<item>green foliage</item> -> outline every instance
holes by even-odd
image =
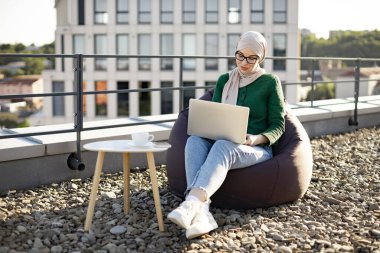
[[[0,127],[10,128],[14,128],[29,127],[30,125],[27,119],[22,119],[24,120],[20,121],[17,115],[13,113],[4,113],[0,112]]]
[[[373,31],[338,31],[332,32],[330,38],[326,39],[320,38],[316,38],[314,34],[310,34],[303,37],[301,43],[301,57],[333,57],[356,58],[380,58],[380,31],[375,30]],[[303,69],[310,69],[310,61],[303,61],[301,65]],[[362,67],[373,66],[375,62],[363,62]],[[346,62],[347,66],[352,66],[355,62]],[[380,65],[380,61],[376,64]]]
[[[322,83],[320,84],[316,84],[314,91],[314,100],[320,100],[331,99],[335,98],[335,87],[334,83]],[[311,101],[311,98],[312,92],[310,89],[307,94],[306,101]]]
[[[24,61],[26,63],[25,67],[20,70],[16,71],[15,76],[20,75],[40,74],[44,69],[44,61],[46,60],[50,61],[52,66],[54,63],[54,59],[39,58],[29,57],[24,58],[8,57],[0,57],[0,65],[6,65],[12,62],[20,61]],[[26,46],[20,43],[12,45],[13,44],[0,44],[0,53],[17,54],[54,54],[55,51],[54,46],[54,42],[41,46],[38,50],[34,51],[27,50]],[[8,77],[13,74],[9,72],[3,73]]]

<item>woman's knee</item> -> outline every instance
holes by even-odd
[[[214,143],[213,148],[213,149],[218,150],[220,152],[224,152],[228,151],[228,152],[232,150],[238,145],[227,140],[218,140]]]

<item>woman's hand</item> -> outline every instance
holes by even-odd
[[[246,140],[243,144],[251,146],[259,145],[260,144],[264,144],[268,142],[268,138],[263,135],[255,135],[247,134],[246,136]]]

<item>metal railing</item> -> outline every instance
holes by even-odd
[[[71,129],[44,131],[29,133],[17,133],[13,131],[8,131],[8,134],[0,135],[0,139],[23,137],[28,137],[42,135],[76,132],[76,148],[77,152],[70,154],[68,161],[68,165],[71,169],[82,170],[86,167],[81,161],[81,133],[85,131],[138,125],[170,122],[174,120],[158,120],[143,122],[121,124],[107,125],[92,127],[84,127],[83,122],[84,115],[83,112],[83,95],[90,95],[116,93],[147,92],[170,90],[178,90],[180,95],[179,104],[180,112],[184,106],[184,91],[188,90],[213,88],[213,86],[183,86],[183,76],[184,68],[183,63],[185,59],[233,59],[233,57],[227,56],[168,56],[146,55],[87,55],[77,54],[73,55],[61,54],[0,54],[0,57],[25,58],[31,57],[38,58],[71,58],[75,60],[74,75],[74,81],[76,90],[72,92],[56,92],[44,93],[22,94],[0,94],[0,99],[10,99],[32,97],[44,97],[75,96],[76,106],[74,116],[74,127]],[[179,83],[178,87],[152,88],[115,90],[93,91],[83,91],[83,66],[84,58],[142,58],[179,59],[179,68],[178,77]],[[316,62],[323,60],[338,60],[355,62],[354,91],[354,104],[355,104],[353,116],[348,119],[348,125],[358,125],[358,120],[357,107],[359,99],[359,89],[361,81],[378,81],[379,79],[361,79],[360,70],[362,61],[371,62],[375,65],[379,62],[380,64],[380,59],[342,58],[314,57],[267,57],[266,60],[282,60],[311,61],[310,81],[288,82],[283,84],[284,86],[293,85],[306,85],[311,86],[311,92],[310,107],[314,107],[315,96],[314,96],[316,84],[323,83],[352,83],[352,81],[315,81]]]

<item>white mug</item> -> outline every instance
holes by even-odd
[[[132,140],[134,145],[137,146],[143,146],[147,144],[151,141],[153,141],[154,137],[153,135],[148,133],[149,132],[139,132],[137,133],[132,133]]]

